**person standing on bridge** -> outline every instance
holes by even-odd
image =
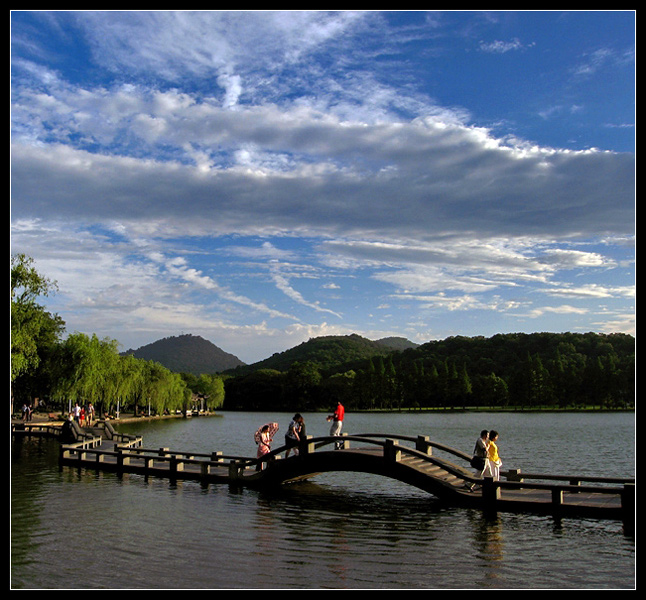
[[[488,462],[489,432],[486,430],[482,430],[479,437],[476,442],[473,453],[473,457],[471,461],[471,465],[475,470],[475,477],[482,478],[487,467]],[[475,484],[467,483],[465,487],[472,491],[476,488]]]
[[[263,463],[262,458],[272,450],[270,445],[273,440],[270,430],[269,425],[264,425],[261,430],[258,439],[257,459],[259,459],[256,468],[257,472],[263,469]]]
[[[293,418],[288,427],[287,433],[285,435],[285,446],[287,447],[285,457],[287,459],[292,449],[295,455],[298,455],[298,449],[301,439],[301,434],[303,423],[303,417],[298,413],[296,413]]]
[[[489,433],[488,459],[484,475],[486,477],[492,477],[494,481],[498,481],[500,476],[500,467],[503,465],[498,453],[497,442],[499,434],[496,430],[491,430]]]
[[[344,418],[345,411],[344,407],[340,401],[338,401],[337,406],[333,414],[328,416],[327,420],[332,422],[329,435],[332,436],[340,436]],[[343,446],[339,441],[335,445],[335,449],[339,449]]]

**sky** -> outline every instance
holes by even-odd
[[[485,336],[513,332],[635,332],[635,13],[631,11],[437,11],[12,11],[11,16],[11,252],[30,255],[38,272],[57,283],[57,291],[42,302],[65,321],[67,334],[78,332],[118,340],[122,351],[181,334],[199,335],[250,364],[316,337],[356,333],[373,340],[396,335],[420,344],[453,336]]]

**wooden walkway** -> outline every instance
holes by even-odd
[[[635,500],[635,478],[586,477],[523,473],[519,470],[502,472],[503,480],[476,479],[469,464],[471,456],[421,436],[414,437],[377,434],[365,434],[310,438],[302,444],[298,455],[283,459],[284,447],[277,448],[266,457],[261,471],[256,470],[258,461],[252,457],[226,455],[220,452],[195,453],[164,448],[145,449],[142,437],[120,435],[108,424],[103,424],[104,430],[77,431],[81,439],[72,443],[61,443],[59,463],[64,466],[120,473],[131,473],[174,480],[191,480],[207,483],[225,483],[260,488],[285,484],[311,478],[320,473],[338,471],[371,473],[397,480],[426,491],[450,505],[481,509],[492,512],[527,512],[566,517],[570,516],[620,520],[629,528],[634,528]],[[340,440],[343,444],[339,450],[333,448]],[[469,491],[466,485],[476,485],[475,491]],[[35,427],[31,427],[31,435],[37,435]]]

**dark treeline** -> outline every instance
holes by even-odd
[[[323,367],[313,361],[294,362],[287,370],[261,369],[249,374],[230,378],[225,381],[225,408],[237,410],[327,410],[339,400],[349,409],[398,409],[475,407],[560,408],[596,407],[609,409],[634,408],[635,376],[635,339],[627,334],[565,333],[512,333],[486,337],[453,337],[383,356],[376,356],[335,368]]]

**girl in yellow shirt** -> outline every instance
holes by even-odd
[[[500,467],[502,466],[502,462],[499,456],[496,442],[498,438],[498,432],[492,429],[489,433],[488,460],[486,469],[483,475],[485,477],[491,477],[498,482],[500,473]]]

